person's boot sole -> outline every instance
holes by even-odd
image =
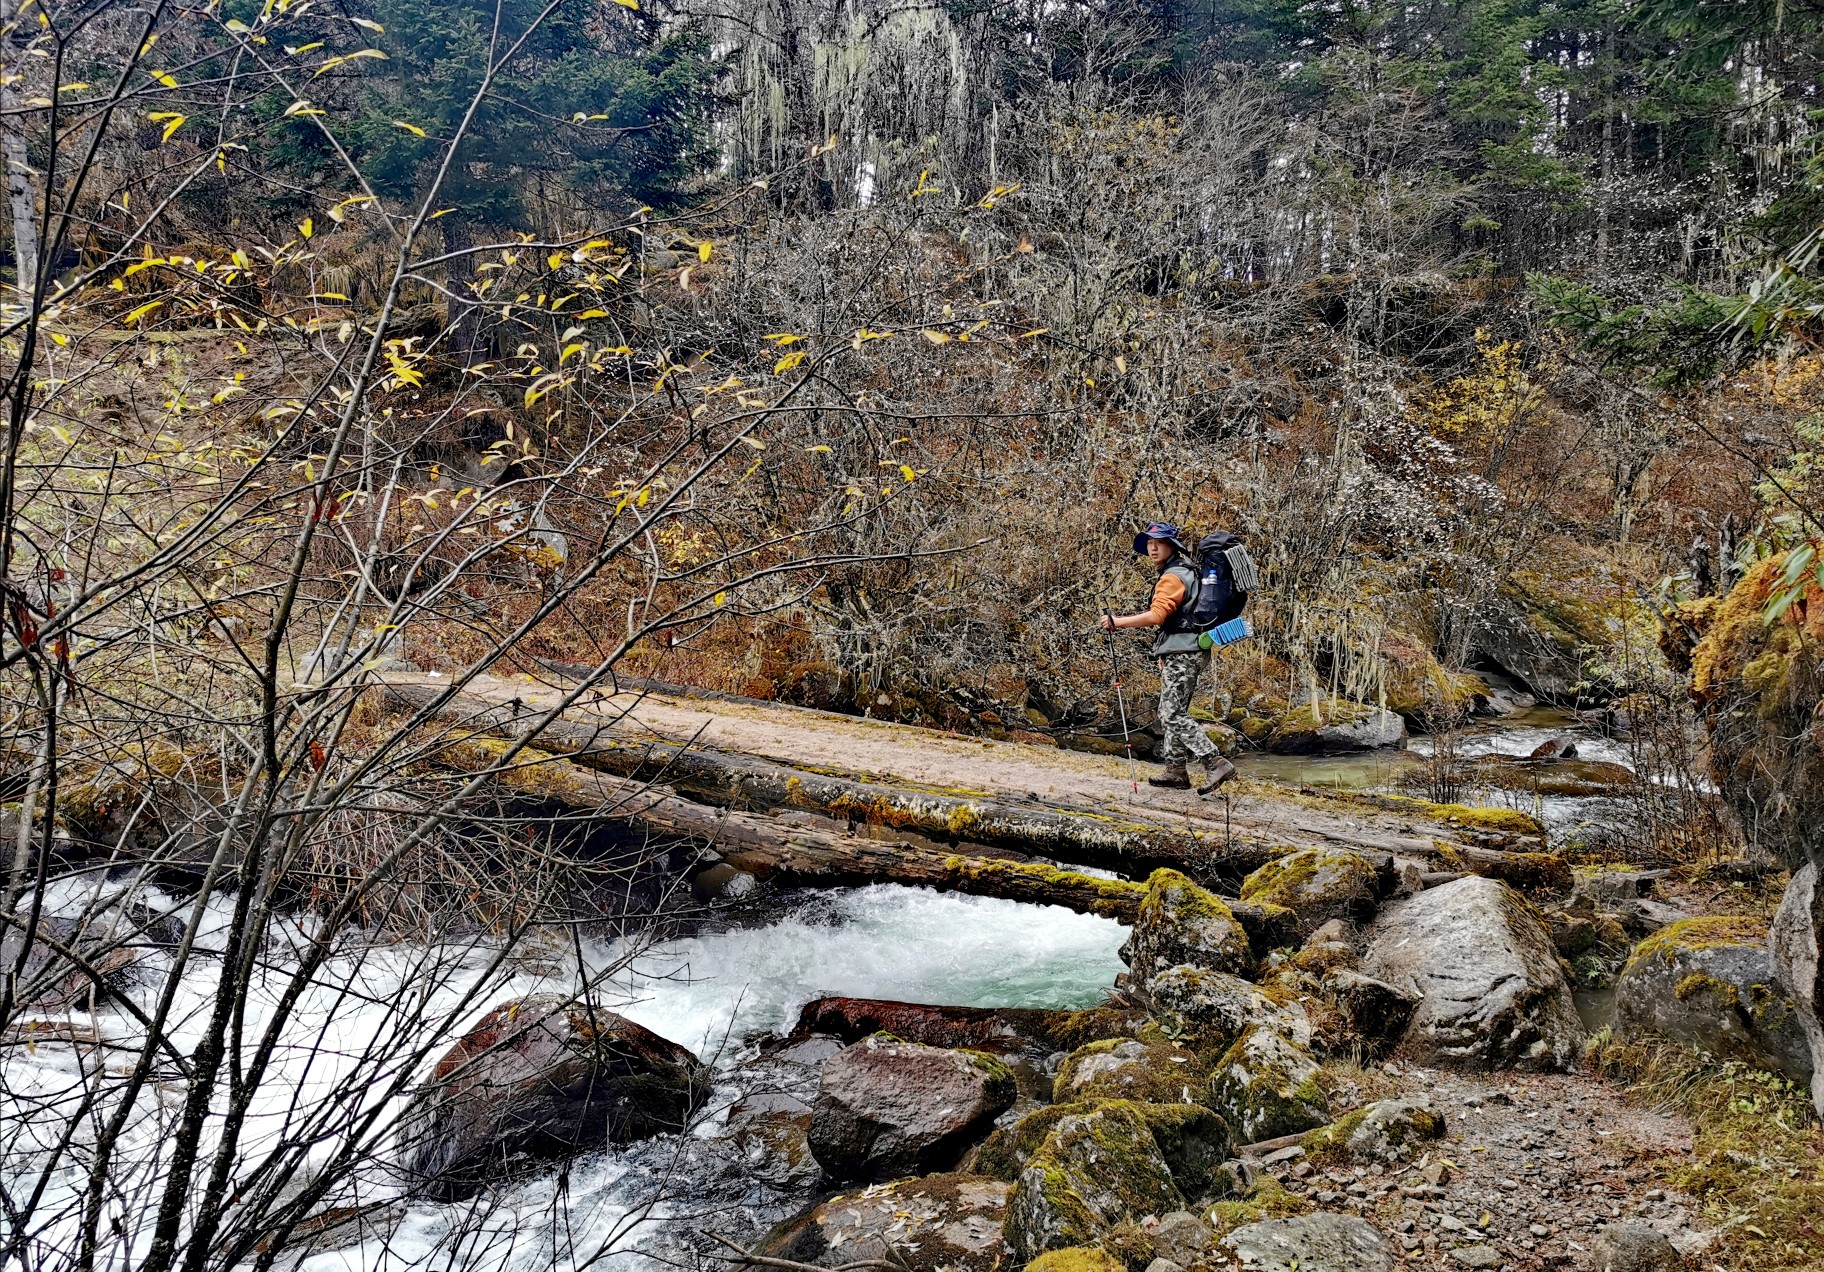
[[[1192,783],[1187,779],[1148,778],[1146,783],[1152,787],[1163,789],[1170,789],[1181,790],[1190,789]]]

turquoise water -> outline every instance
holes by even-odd
[[[967,1006],[1074,1009],[1098,1005],[1123,967],[1117,954],[1127,929],[1111,920],[1052,907],[882,884],[812,897],[774,922],[664,943],[632,957],[626,968],[612,975],[607,1004],[656,1032],[706,1056],[728,1051],[728,1043],[756,1033],[789,1031],[804,1004],[824,994]],[[630,957],[626,946],[612,944],[591,953],[599,968]]]

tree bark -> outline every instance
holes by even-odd
[[[494,739],[468,738],[439,749],[435,762],[468,773],[500,767],[496,780],[507,789],[580,812],[630,821],[657,835],[697,840],[713,846],[724,862],[755,877],[787,886],[830,888],[888,882],[1067,908],[1132,924],[1148,889],[1144,883],[1098,878],[1019,858],[966,855],[911,842],[867,838],[802,814],[770,815],[707,807],[664,787],[585,770],[557,755],[526,749],[500,768],[508,744]],[[1295,915],[1283,909],[1224,898],[1259,953],[1295,942]]]
[[[1142,877],[1159,867],[1177,868],[1201,880],[1251,871],[1293,850],[1283,840],[1242,832],[1227,835],[1130,817],[1114,818],[1040,803],[1020,804],[813,771],[748,756],[663,743],[632,741],[601,725],[559,719],[537,733],[537,746],[589,769],[629,779],[657,781],[694,800],[728,809],[767,813],[784,809],[818,813],[843,822],[911,831],[949,842],[977,844]],[[530,713],[464,696],[438,713],[438,720],[497,737],[519,738]],[[384,691],[394,706],[417,709],[441,692],[433,687],[389,684]]]
[[[13,40],[19,19],[19,0],[0,0],[0,42],[7,52],[0,65],[0,113],[0,162],[4,162],[11,222],[16,285],[20,296],[30,296],[35,286],[39,265],[37,222],[23,122],[22,62],[13,56]]]

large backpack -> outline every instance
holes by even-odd
[[[1178,617],[1184,629],[1201,633],[1212,630],[1241,616],[1251,592],[1259,589],[1258,571],[1245,546],[1231,532],[1213,531],[1200,540],[1197,546],[1196,586],[1191,592]]]

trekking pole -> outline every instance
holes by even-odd
[[[1114,631],[1111,626],[1105,632],[1111,667],[1111,681],[1116,694],[1131,787],[1134,795],[1138,793],[1137,774],[1125,710],[1123,685],[1118,668],[1116,643]],[[1105,611],[1112,625],[1112,607]]]

